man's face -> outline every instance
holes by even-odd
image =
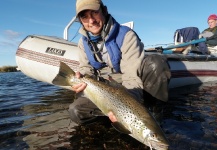
[[[104,24],[105,20],[105,18],[103,14],[101,9],[100,9],[96,11],[94,10],[86,10],[80,13],[79,18],[85,29],[86,30],[90,32],[94,35],[98,35],[100,34]]]
[[[209,27],[210,28],[214,28],[217,24],[217,20],[210,20],[208,21]]]

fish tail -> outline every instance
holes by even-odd
[[[70,86],[70,84],[69,79],[73,76],[75,76],[75,73],[69,66],[62,62],[60,62],[60,66],[59,71],[57,75],[53,80],[52,82],[54,85],[65,86]]]

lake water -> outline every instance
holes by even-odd
[[[66,149],[81,150],[86,149],[95,150],[118,150],[122,149],[133,150],[143,150],[150,149],[127,135],[121,134],[111,127],[109,120],[106,118],[102,118],[98,121],[89,125],[76,126],[70,119],[67,111],[69,104],[73,102],[74,96],[71,91],[31,79],[20,72],[13,73],[0,73],[0,150],[16,149],[20,150],[27,149]],[[170,150],[213,150],[217,149],[217,83],[210,83],[202,86],[197,85],[171,90],[169,100],[166,104],[157,106],[163,110],[158,116],[163,130],[170,143]]]

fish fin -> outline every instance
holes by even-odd
[[[148,144],[150,148],[150,150],[152,150],[152,147],[150,142],[148,142]]]
[[[91,114],[95,116],[105,116],[105,114],[101,111],[97,109],[93,110]]]
[[[131,132],[119,122],[113,122],[112,125],[116,130],[122,133],[127,134],[131,134]]]
[[[126,86],[125,88],[121,83],[119,83],[115,80],[109,75],[108,74],[109,85],[116,88],[120,88],[126,90]]]
[[[70,86],[70,82],[69,84],[68,79],[73,75],[74,77],[75,73],[69,66],[62,62],[60,62],[60,66],[59,71],[57,75],[53,80],[52,82],[54,85],[65,86]]]

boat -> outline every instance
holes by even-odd
[[[59,66],[60,62],[63,62],[70,66],[73,70],[77,71],[79,66],[78,51],[77,43],[69,41],[68,36],[69,29],[74,22],[76,22],[75,16],[64,29],[64,34],[63,38],[51,36],[39,35],[29,35],[20,43],[16,52],[16,62],[19,69],[26,75],[34,79],[51,84],[59,70]],[[158,50],[152,51],[145,50],[146,56],[155,54],[160,55],[167,58],[170,66],[172,76],[169,84],[169,88],[173,88],[180,87],[188,85],[204,83],[208,82],[217,81],[217,46],[213,48],[209,48],[211,54],[207,55],[201,54],[191,52],[187,54],[179,53],[163,53],[167,50],[164,49],[164,52]],[[133,28],[133,21],[125,24],[123,24]],[[178,45],[167,47],[170,49],[183,46],[183,42],[182,45]],[[193,43],[184,43],[184,46],[188,45]],[[61,88],[71,89],[66,86]]]

